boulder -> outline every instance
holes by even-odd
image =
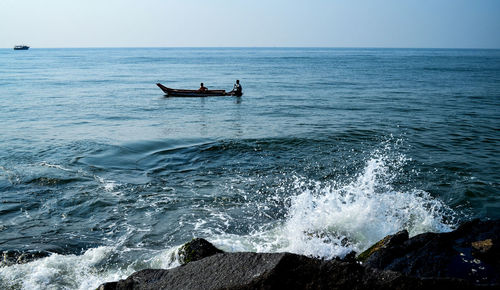
[[[368,259],[373,254],[381,249],[390,248],[394,249],[400,246],[404,242],[408,240],[409,236],[407,230],[403,230],[393,235],[389,235],[372,246],[360,254],[357,258],[357,260],[362,262]]]
[[[183,245],[178,251],[179,255],[180,263],[184,264],[202,259],[218,253],[222,253],[223,251],[217,248],[209,242],[204,239],[200,238],[196,238],[191,241]]]
[[[398,243],[384,243],[380,246],[376,246],[388,238],[383,240],[375,245],[376,249],[362,256],[365,265],[382,270],[396,271],[413,277],[453,277],[467,280],[473,283],[482,284],[500,283],[500,261],[499,257],[500,227],[500,221],[484,221],[474,220],[461,225],[457,230],[447,233],[424,233]]]
[[[429,287],[433,288],[454,289],[474,289],[474,285],[455,279],[421,279],[405,276],[399,273],[368,268],[358,263],[333,260],[326,261],[289,253],[248,253],[221,253],[168,270],[158,270],[147,269],[134,273],[126,279],[101,285],[98,290],[153,289],[420,289]]]
[[[171,269],[148,269],[136,272],[126,279],[101,285],[98,289],[103,290],[130,289],[426,289],[500,289],[500,261],[499,257],[500,221],[484,221],[474,220],[464,224],[454,231],[447,233],[427,233],[408,238],[408,231],[401,231],[385,238],[354,259],[352,252],[347,259],[324,260],[288,253],[224,253],[205,240],[195,239],[181,247],[179,254],[183,266]]]

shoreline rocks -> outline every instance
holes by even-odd
[[[474,220],[464,224],[451,233],[426,233],[410,238],[405,230],[385,238],[361,254],[357,258],[324,260],[288,253],[224,253],[203,239],[195,239],[178,250],[186,257],[184,265],[171,269],[148,269],[136,272],[124,280],[102,284],[98,289],[102,290],[117,289],[422,289],[426,288],[459,289],[500,289],[500,263],[499,259],[500,221],[484,221]]]
[[[370,253],[363,255],[366,251],[358,256],[364,259],[364,263],[368,266],[382,270],[396,271],[406,275],[420,278],[429,277],[450,277],[463,279],[476,284],[500,284],[500,221],[484,221],[474,220],[462,224],[457,230],[447,233],[425,233],[409,238],[407,233],[401,232],[391,237],[389,241]]]

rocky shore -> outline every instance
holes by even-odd
[[[186,244],[179,250],[182,266],[168,270],[158,269],[148,269],[136,272],[126,279],[101,285],[98,290],[123,289],[425,289],[500,289],[500,220],[494,221],[473,220],[462,225],[454,231],[447,233],[426,233],[410,238],[405,230],[386,237],[359,255],[352,253],[343,259],[324,260],[288,253],[225,253],[203,239],[196,239]]]

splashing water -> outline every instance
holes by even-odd
[[[129,264],[113,263],[112,261],[119,255],[126,255],[132,249],[121,249],[118,247],[110,247],[103,246],[91,249],[80,255],[64,255],[56,254],[27,263],[23,264],[18,264],[7,267],[0,267],[0,286],[10,289],[95,289],[102,283],[122,279],[141,269],[148,268],[160,268],[167,269],[179,266],[178,247],[173,247],[163,251],[154,251],[144,255]],[[126,261],[131,257],[125,257]]]
[[[342,257],[352,251],[361,252],[387,235],[406,229],[413,236],[427,231],[444,232],[452,230],[456,214],[440,200],[434,198],[427,192],[419,189],[397,190],[391,185],[398,176],[407,160],[403,155],[392,156],[384,150],[374,152],[365,165],[362,171],[350,182],[342,183],[335,181],[317,182],[295,176],[291,191],[299,193],[290,197],[288,212],[284,220],[271,230],[256,231],[245,237],[239,237],[232,235],[223,235],[215,237],[214,242],[222,248],[233,251],[279,252],[286,251],[321,258],[329,259],[337,256]]]
[[[427,231],[433,231],[442,232],[451,230],[452,224],[444,223],[443,218],[446,214],[453,215],[452,211],[441,201],[433,198],[425,191],[414,189],[407,191],[398,191],[391,186],[391,182],[396,176],[391,166],[395,165],[399,168],[404,164],[405,158],[401,156],[396,160],[395,164],[389,164],[388,156],[377,152],[372,158],[367,161],[364,170],[350,183],[341,185],[334,182],[330,183],[308,182],[299,179],[295,182],[299,188],[307,187],[303,192],[291,198],[291,204],[288,215],[281,232],[284,240],[284,245],[280,250],[288,251],[323,258],[343,257],[352,250],[359,253],[387,235],[392,234],[406,228],[412,236]]]
[[[3,281],[2,285],[14,288],[27,289],[44,289],[52,287],[56,284],[71,289],[88,289],[92,287],[97,287],[96,282],[103,279],[106,280],[119,279],[123,278],[123,272],[115,270],[111,272],[97,271],[98,266],[110,256],[112,252],[112,248],[108,247],[99,247],[86,251],[82,256],[52,254],[51,256],[34,261],[29,263],[0,268],[0,275]]]
[[[272,207],[274,202],[285,206],[286,215],[257,227],[251,233],[240,235],[211,226],[210,220],[222,220],[226,226],[235,218],[215,207],[210,217],[196,221],[195,230],[199,233],[204,233],[206,238],[224,251],[289,252],[327,259],[338,256],[342,257],[353,250],[359,253],[387,235],[406,228],[412,236],[426,231],[445,232],[453,229],[455,213],[441,201],[432,197],[429,193],[418,189],[400,189],[395,186],[407,160],[404,156],[391,153],[390,148],[372,153],[358,174],[348,181],[333,180],[325,181],[316,181],[296,176],[286,181],[286,189],[280,188],[261,204],[254,204],[256,209]],[[126,277],[136,271],[146,268],[171,268],[179,265],[178,245],[164,250],[130,249],[121,245],[126,241],[122,241],[111,247],[103,246],[87,250],[83,255],[65,255],[55,254],[32,262],[0,268],[0,286],[16,289],[26,289],[49,288],[55,286],[70,289],[91,289],[107,281],[115,281]]]

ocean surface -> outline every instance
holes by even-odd
[[[143,268],[170,268],[178,265],[177,248],[194,237],[203,237],[225,251],[292,252],[326,259],[362,251],[385,236],[406,228],[412,236],[426,231],[439,232],[451,231],[461,222],[475,218],[500,219],[500,50],[269,48],[183,48],[33,49],[26,51],[0,49],[0,261],[0,289],[93,289],[103,282],[117,280]],[[175,88],[198,88],[201,81],[210,89],[230,89],[237,78],[242,82],[243,97],[165,98],[156,82]]]

